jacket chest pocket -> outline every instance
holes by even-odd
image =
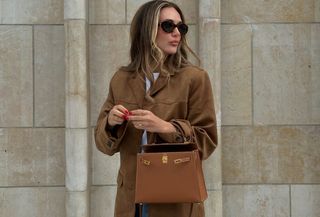
[[[185,119],[187,118],[187,114],[188,108],[187,102],[181,101],[176,101],[174,102],[169,102],[171,103],[165,102],[157,102],[151,106],[153,107],[149,109],[153,112],[153,113],[164,120],[168,121],[174,119]]]

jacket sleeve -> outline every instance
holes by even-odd
[[[188,110],[188,114],[186,119],[175,119],[170,121],[177,129],[178,133],[175,133],[175,137],[176,139],[178,134],[182,137],[182,141],[191,141],[195,142],[200,152],[202,159],[206,159],[212,154],[215,149],[217,145],[217,137],[216,116],[214,106],[214,102],[210,80],[208,74],[202,70],[197,72],[191,82],[189,92]]]
[[[112,155],[117,152],[119,151],[119,145],[125,133],[127,125],[127,122],[125,122],[121,125],[117,125],[113,127],[108,126],[107,122],[108,118],[109,111],[113,108],[114,104],[114,100],[112,88],[111,83],[110,86],[108,96],[105,102],[102,107],[102,108],[98,117],[97,123],[94,131],[95,143],[98,149],[99,150],[104,153],[108,155]]]

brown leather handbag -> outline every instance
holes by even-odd
[[[142,146],[142,153],[138,153],[137,160],[136,186],[135,199],[135,203],[180,203],[191,202],[189,203],[203,202],[207,197],[207,195],[201,161],[198,149],[194,143],[163,143],[161,144],[148,144]]]

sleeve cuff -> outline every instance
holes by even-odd
[[[192,130],[191,126],[189,122],[185,120],[179,120],[175,119],[170,121],[170,123],[176,128],[176,132],[172,133],[160,133],[158,134],[161,139],[167,142],[174,143],[179,143],[186,142],[191,140],[191,134]]]

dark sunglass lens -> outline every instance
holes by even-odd
[[[161,26],[164,31],[168,33],[174,32],[173,31],[175,27],[174,23],[170,21],[165,21],[161,23]]]
[[[188,31],[188,26],[185,24],[181,23],[177,25],[177,27],[179,31],[182,35],[186,34]]]

